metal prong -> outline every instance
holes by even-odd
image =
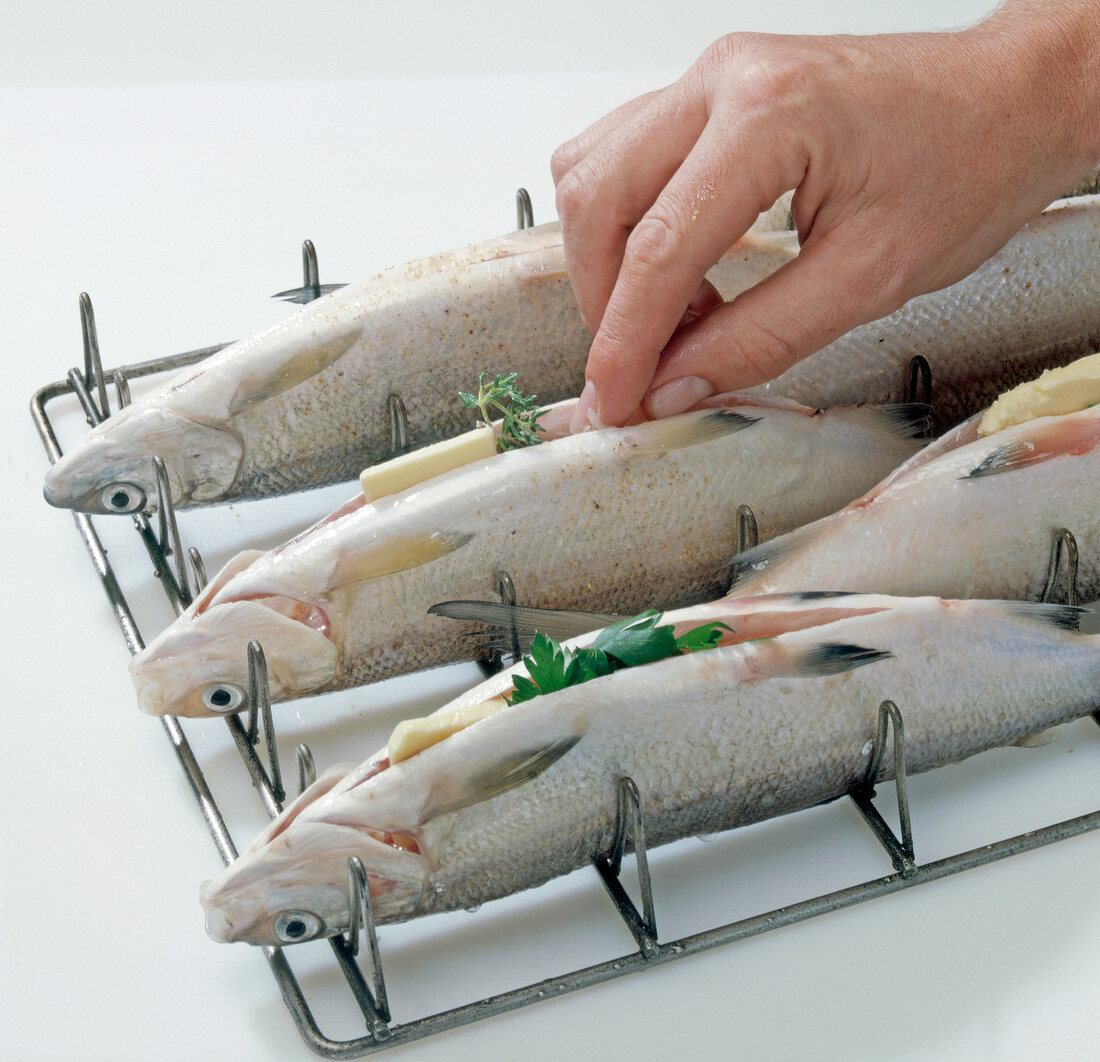
[[[907,792],[903,724],[901,713],[895,703],[886,699],[879,707],[877,730],[873,743],[872,755],[862,787],[850,795],[879,840],[887,850],[896,869],[906,878],[912,877],[917,873]],[[901,835],[899,840],[871,802],[884,758],[888,729],[891,724],[893,729],[894,775]]]
[[[298,781],[298,794],[300,795],[315,782],[317,776],[315,762],[310,749],[306,744],[302,743],[296,747],[296,757]]]
[[[533,211],[531,199],[527,189],[520,187],[516,193],[516,204],[517,230],[523,230],[534,226]]]
[[[163,558],[175,555],[175,567],[176,581],[179,598],[176,611],[181,611],[189,605],[193,599],[190,588],[182,543],[171,494],[171,490],[165,463],[159,456],[154,456],[152,461],[157,498],[159,531],[157,541]]]
[[[353,956],[358,956],[360,932],[365,931],[371,964],[375,1006],[383,1022],[389,1022],[391,1017],[378,946],[376,929],[371,902],[368,875],[362,862],[356,855],[348,858],[349,915],[348,948]]]
[[[290,302],[305,304],[346,285],[341,283],[321,285],[319,278],[319,271],[316,250],[311,240],[305,239],[302,245],[303,287],[277,292],[272,298],[280,298]]]
[[[130,405],[132,400],[128,381],[124,373],[120,368],[113,372],[112,377],[115,384],[118,408],[120,410]]]
[[[396,394],[390,394],[387,401],[387,413],[390,432],[390,457],[406,453],[409,449],[409,435],[407,414],[405,405],[401,396]]]
[[[931,406],[932,396],[932,378],[930,364],[924,356],[917,354],[910,360],[908,368],[907,399],[909,403],[918,403]]]
[[[517,603],[514,583],[510,574],[505,569],[496,573],[496,590],[503,604],[513,606]],[[516,663],[521,657],[523,652],[520,643],[518,631],[513,617],[509,626],[511,660]]]
[[[650,959],[658,954],[657,931],[651,881],[649,871],[640,796],[636,783],[630,777],[621,777],[618,782],[615,833],[610,854],[606,859],[597,858],[593,861],[604,885],[639,946],[644,957]],[[619,879],[628,831],[630,835],[636,860],[643,910],[641,915],[629,898]]]
[[[1067,604],[1075,607],[1079,604],[1078,581],[1078,546],[1074,535],[1067,528],[1059,528],[1054,531],[1046,580],[1040,599],[1043,602],[1051,602],[1062,567],[1062,557],[1064,548],[1066,560]]]
[[[513,579],[507,571],[501,570],[495,574],[495,588],[503,604],[515,606],[516,602],[516,595]],[[499,651],[494,649],[490,651],[487,659],[478,661],[479,666],[484,674],[488,677],[499,672],[503,666],[503,654]],[[517,660],[523,655],[513,617],[510,622],[510,646],[512,651],[513,661]]]
[[[318,262],[315,248],[311,240],[307,238],[303,243],[302,248],[303,278],[303,287],[315,291],[315,298],[319,295],[320,283]]]
[[[98,407],[101,419],[106,419],[110,414],[110,410],[100,354],[94,312],[88,292],[82,292],[79,297],[84,356],[84,380],[86,388],[90,391],[94,383],[98,400]]]
[[[754,512],[748,505],[741,504],[737,510],[737,540],[736,553],[739,554],[749,549],[755,548],[758,543],[758,528]]]
[[[191,576],[194,583],[195,597],[204,590],[208,582],[208,577],[202,557],[197,548],[192,546],[188,548],[188,557],[190,561]]]
[[[272,718],[267,667],[263,651],[259,643],[253,640],[248,643],[249,699],[247,737],[250,744],[257,745],[259,734],[259,721],[262,717],[270,769],[270,782],[275,802],[280,811],[286,795],[282,782],[279,759]]]

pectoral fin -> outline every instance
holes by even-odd
[[[360,337],[360,329],[354,329],[348,333],[340,334],[321,342],[312,342],[307,345],[300,343],[291,346],[282,357],[276,359],[262,370],[252,373],[238,385],[228,404],[228,415],[233,416],[255,404],[276,396],[315,376],[343,356]]]
[[[518,750],[477,769],[465,776],[446,776],[434,786],[422,810],[420,821],[421,825],[440,815],[485,801],[526,783],[539,775],[567,753],[578,743],[582,735],[569,733],[543,745]]]
[[[336,563],[327,581],[326,589],[330,591],[348,585],[415,568],[441,558],[464,546],[476,537],[476,532],[440,531],[413,535],[398,540],[382,542],[360,550],[349,552]]]

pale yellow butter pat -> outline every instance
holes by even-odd
[[[1042,416],[1060,415],[1080,411],[1100,402],[1100,353],[1084,357],[1066,366],[1046,371],[1037,379],[1020,385],[1001,395],[983,415],[978,428],[978,437],[984,437],[1002,429]]]
[[[430,716],[402,721],[395,728],[388,742],[388,754],[391,763],[397,763],[471,725],[507,707],[503,698],[497,697],[474,705],[436,712]]]
[[[496,454],[496,435],[491,427],[485,426],[402,455],[368,468],[361,473],[360,479],[363,492],[368,501],[399,492],[434,477],[474,461],[490,457]]]

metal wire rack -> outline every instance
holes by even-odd
[[[366,1029],[363,1035],[342,1041],[323,1034],[283,948],[264,947],[261,951],[306,1045],[321,1056],[335,1059],[360,1057],[580,989],[953,874],[1100,828],[1100,810],[923,864],[916,861],[906,785],[904,727],[901,709],[889,701],[882,703],[872,759],[863,787],[849,796],[893,865],[895,872],[676,940],[660,941],[645,842],[645,820],[639,788],[627,777],[619,782],[616,835],[611,851],[593,865],[638,948],[631,953],[397,1025],[392,1020],[365,870],[356,858],[348,861],[352,930],[329,941],[333,956]],[[78,401],[88,422],[94,425],[110,414],[109,390],[113,387],[118,408],[129,402],[129,380],[177,370],[218,352],[226,343],[103,372],[91,299],[80,295],[84,369],[72,369],[65,380],[42,387],[32,398],[31,411],[51,463],[63,453],[46,406],[69,395]],[[268,816],[277,816],[286,797],[272,719],[262,647],[253,642],[249,647],[250,707],[246,721],[230,714],[224,720],[244,768]],[[130,517],[174,611],[181,612],[207,582],[199,551],[183,546],[163,463],[154,458],[158,491],[156,525],[142,512]],[[160,718],[223,862],[230,862],[238,852],[180,719]],[[73,517],[130,652],[136,655],[144,644],[129,604],[90,516],[77,513]],[[1061,528],[1054,538],[1044,599],[1063,581],[1071,604],[1076,600],[1076,546],[1072,534]],[[899,838],[874,805],[876,779],[888,740],[893,740]],[[303,244],[303,286],[278,294],[289,302],[306,302],[341,285],[320,285],[314,245]],[[391,446],[397,452],[410,446],[401,398],[396,394],[390,400]],[[627,850],[633,851],[641,905],[635,905],[619,877]],[[304,744],[296,749],[298,790],[306,788],[315,776],[312,754]],[[738,516],[741,545],[751,544],[756,534],[752,513],[743,507]],[[532,224],[530,199],[522,188],[517,194],[517,225],[522,228]],[[505,604],[517,600],[509,575],[498,575],[497,590]],[[931,385],[922,368],[913,368],[911,391],[919,374],[925,396]],[[514,655],[520,646],[513,630],[510,644]],[[367,941],[365,971],[360,939]],[[490,666],[501,666],[499,653]]]

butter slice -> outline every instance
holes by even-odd
[[[978,437],[984,437],[1007,427],[1025,422],[1033,418],[1077,412],[1100,402],[1100,353],[1084,357],[1067,366],[1045,371],[1038,379],[1020,385],[1001,395],[983,415],[978,428]]]
[[[391,763],[397,763],[471,725],[507,707],[503,698],[498,697],[476,704],[437,712],[427,717],[404,720],[396,726],[388,742],[388,754]]]
[[[368,468],[361,473],[360,480],[363,492],[368,502],[383,496],[393,494],[464,465],[496,454],[496,435],[491,427],[484,426],[460,435],[393,458]]]

